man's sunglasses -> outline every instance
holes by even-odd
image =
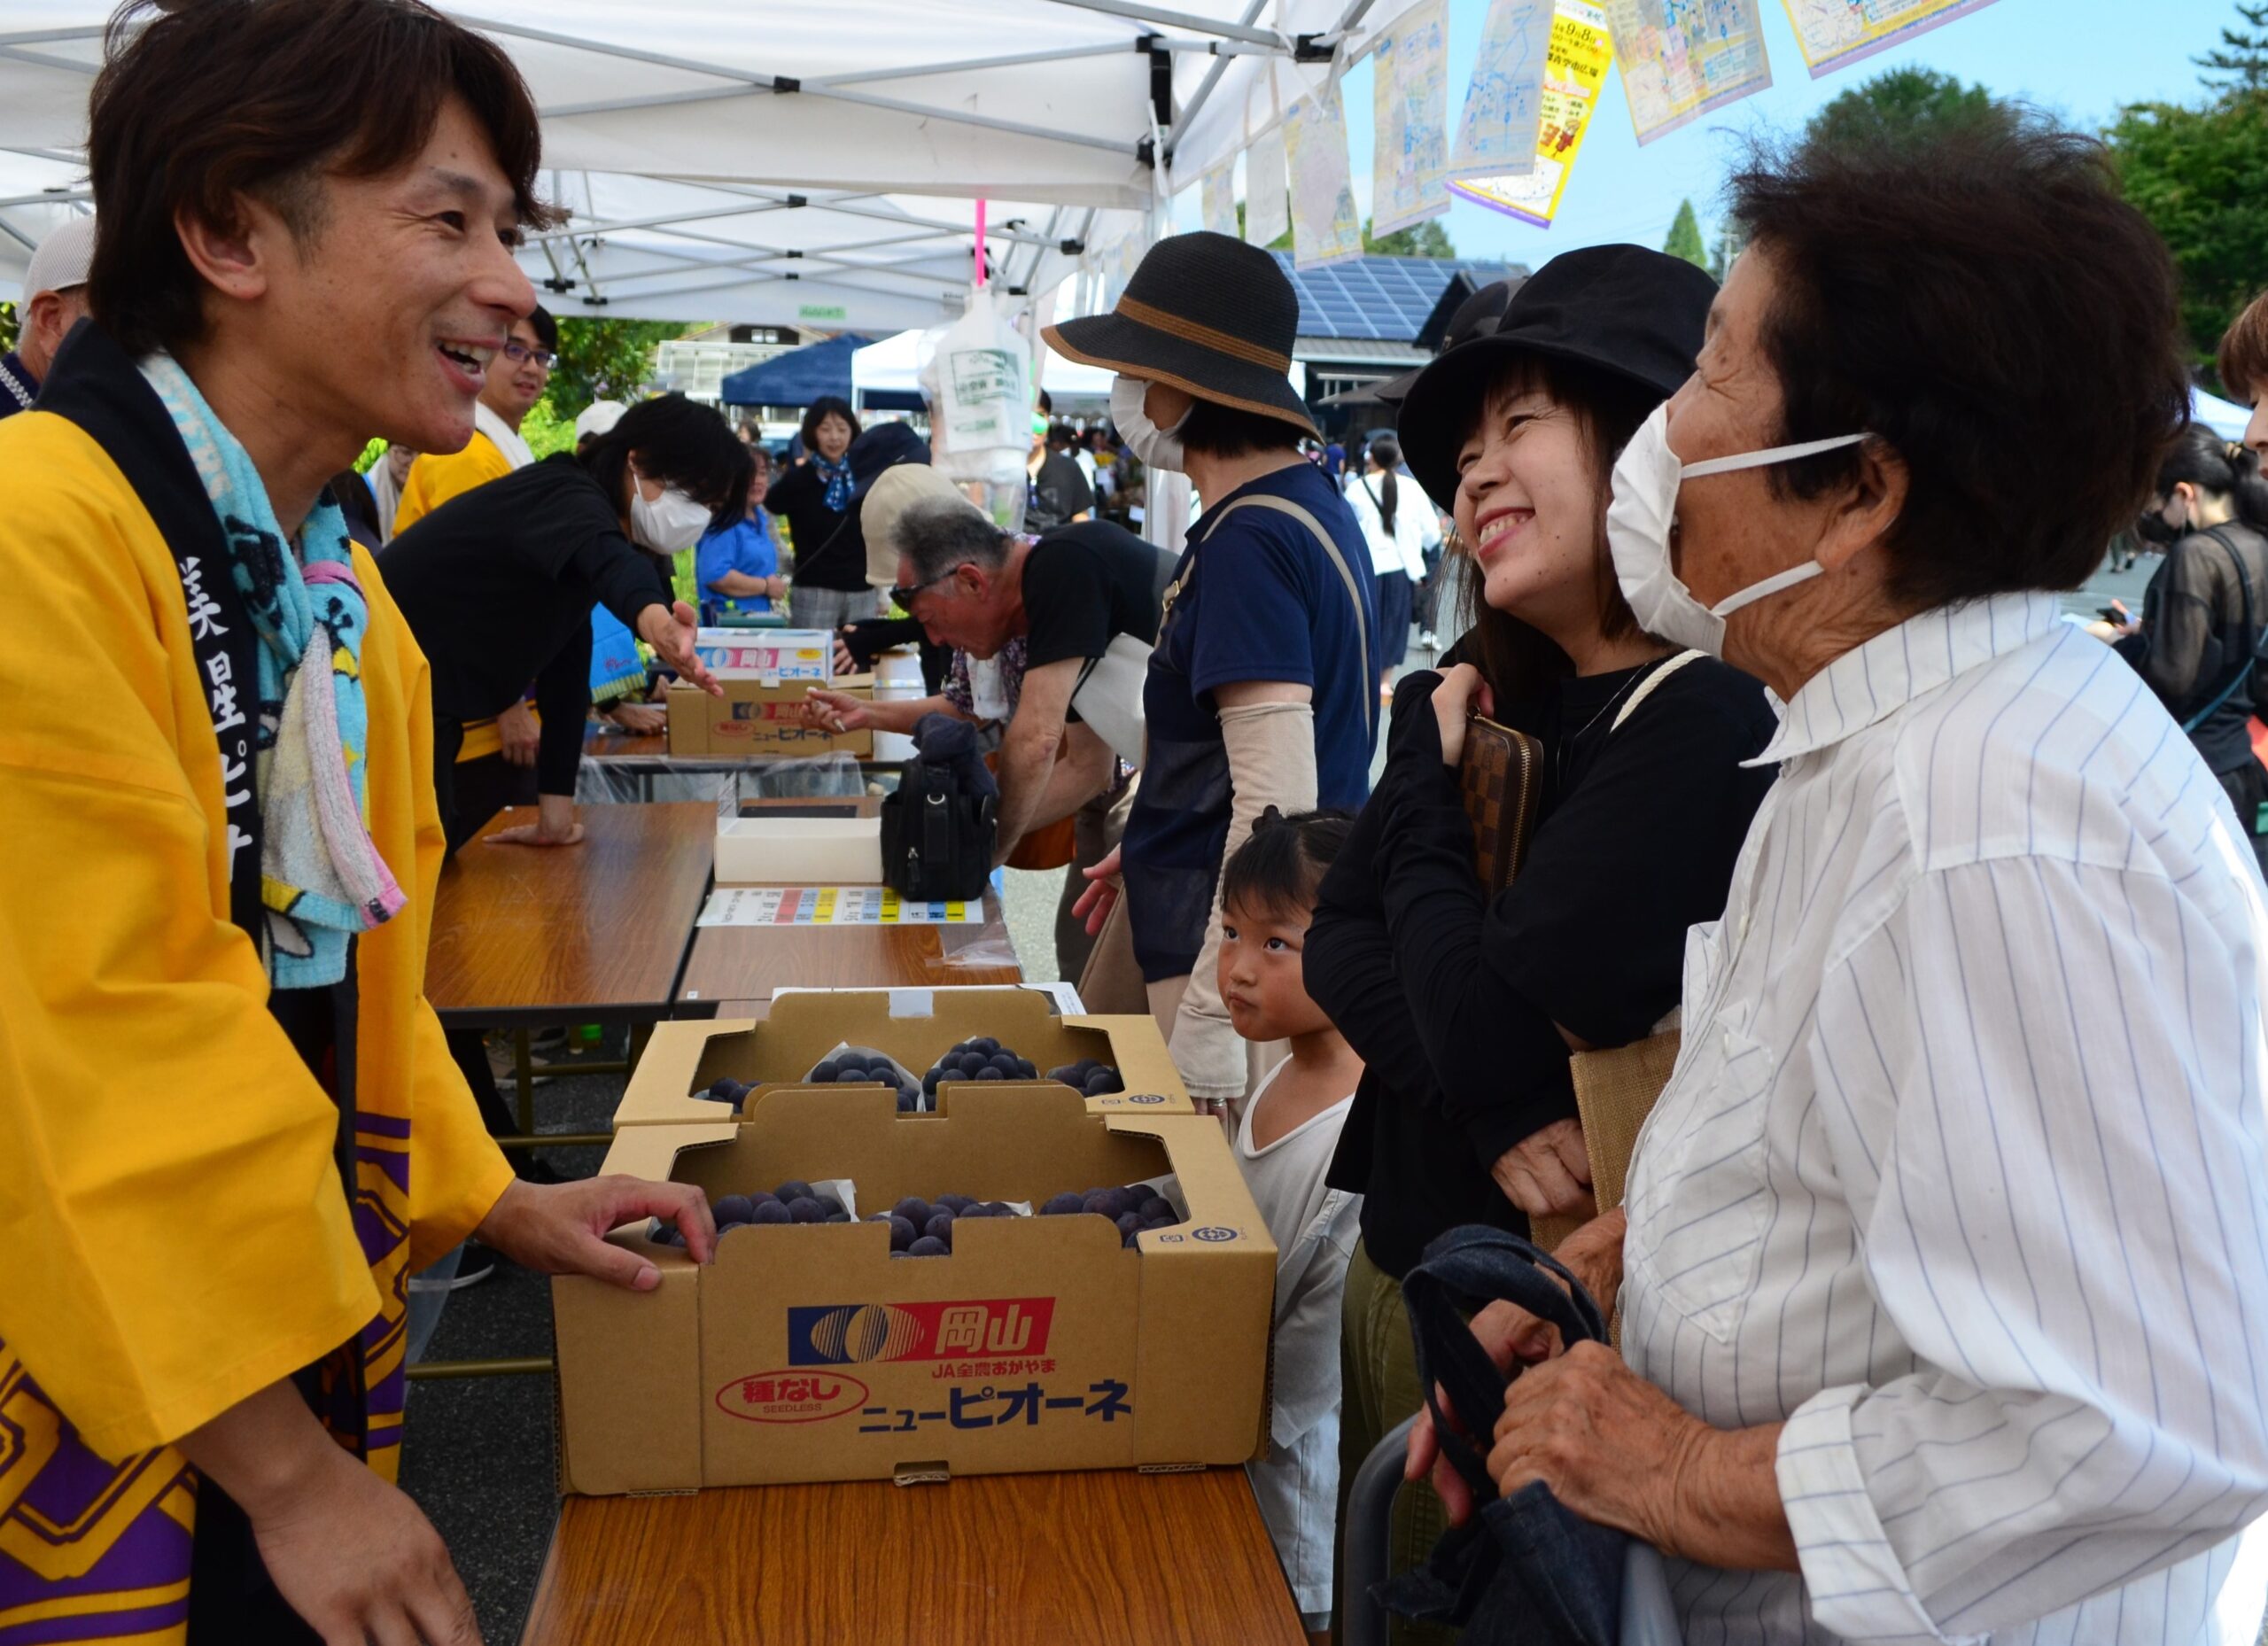
[[[893,586],[889,592],[892,602],[910,613],[913,598],[922,592],[955,576],[963,565],[957,565],[931,578],[912,586]]]
[[[516,364],[532,359],[540,368],[548,371],[553,367],[557,357],[555,353],[539,348],[531,348],[515,340],[508,340],[503,346],[502,352],[508,360]]]

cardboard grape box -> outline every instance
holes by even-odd
[[[887,1223],[736,1227],[707,1267],[648,1235],[644,1219],[608,1237],[656,1263],[661,1284],[642,1294],[578,1276],[554,1279],[563,1489],[597,1495],[732,1486],[1106,1468],[1167,1470],[1239,1464],[1265,1453],[1275,1249],[1216,1119],[1189,1115],[1090,1113],[1070,1091],[967,1083],[945,1087],[940,1113],[902,1115],[882,1088],[780,1090],[761,1095],[743,1124],[628,1127],[618,1132],[602,1169],[700,1184],[711,1199],[791,1180],[851,1179],[859,1212],[949,1192],[1039,1205],[1055,1192],[1175,1175],[1188,1216],[1170,1228],[1141,1231],[1131,1247],[1101,1215],[968,1218],[958,1223],[950,1255],[892,1258]]]
[[[803,724],[800,707],[815,682],[783,679],[776,676],[718,672],[724,695],[719,699],[684,682],[672,683],[666,695],[668,752],[673,757],[699,758],[753,755],[804,757],[842,752],[866,758],[873,754],[874,735],[871,728],[837,734]],[[827,689],[869,700],[873,695],[872,675],[843,676],[826,683]]]
[[[1118,1068],[1123,1091],[1082,1100],[1094,1112],[1192,1113],[1194,1108],[1154,1021],[1146,1015],[1058,1015],[1052,998],[1043,990],[1013,987],[928,990],[790,991],[775,997],[766,1020],[726,1019],[663,1022],[655,1028],[613,1118],[614,1127],[709,1122],[729,1118],[728,1107],[695,1095],[724,1075],[758,1087],[803,1083],[815,1066],[843,1044],[885,1052],[920,1077],[954,1044],[985,1037],[1031,1060],[1041,1074],[1089,1058]],[[743,1101],[743,1115],[754,1108],[757,1092]]]

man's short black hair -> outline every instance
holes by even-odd
[[[559,330],[557,319],[539,305],[526,317],[527,322],[534,332],[541,349],[556,356],[558,350]]]
[[[1760,340],[1785,399],[1782,443],[1868,431],[1896,451],[1909,475],[1906,503],[1889,535],[1895,595],[1922,609],[2007,591],[2078,588],[2148,494],[2161,454],[2188,415],[2188,384],[2178,345],[2177,275],[2167,247],[2146,219],[2122,198],[2109,155],[2099,142],[2031,121],[2011,129],[1963,129],[1894,146],[1809,144],[1785,154],[1759,151],[1731,182],[1731,207],[1778,277]],[[1810,498],[1850,483],[1859,470],[1855,446],[1769,470],[1775,491]]]
[[[278,213],[303,245],[321,229],[322,176],[377,177],[414,159],[429,139],[448,98],[461,98],[492,144],[524,226],[547,227],[557,215],[535,192],[541,142],[534,101],[510,58],[494,43],[415,0],[129,0],[112,17],[89,105],[88,163],[99,223],[87,292],[103,327],[131,354],[177,348],[203,336],[205,282],[185,254],[175,220],[184,214],[225,228],[237,214],[239,197],[260,200]]]

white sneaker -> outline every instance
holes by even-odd
[[[1430,650],[1439,650],[1440,643],[1437,634],[1430,630],[1421,632],[1419,638],[1419,644],[1421,648]]]

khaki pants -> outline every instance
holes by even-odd
[[[1343,1564],[1346,1507],[1356,1471],[1387,1432],[1424,1406],[1410,1326],[1399,1284],[1379,1269],[1358,1242],[1349,1262],[1342,1313],[1342,1397],[1340,1467],[1340,1551]],[[1411,1482],[1401,1487],[1390,1521],[1389,1572],[1397,1575],[1422,1564],[1448,1526],[1446,1511],[1430,1485]],[[1389,1637],[1395,1646],[1453,1646],[1458,1631],[1395,1619]],[[1345,1596],[1344,1581],[1334,1583],[1334,1595]]]

